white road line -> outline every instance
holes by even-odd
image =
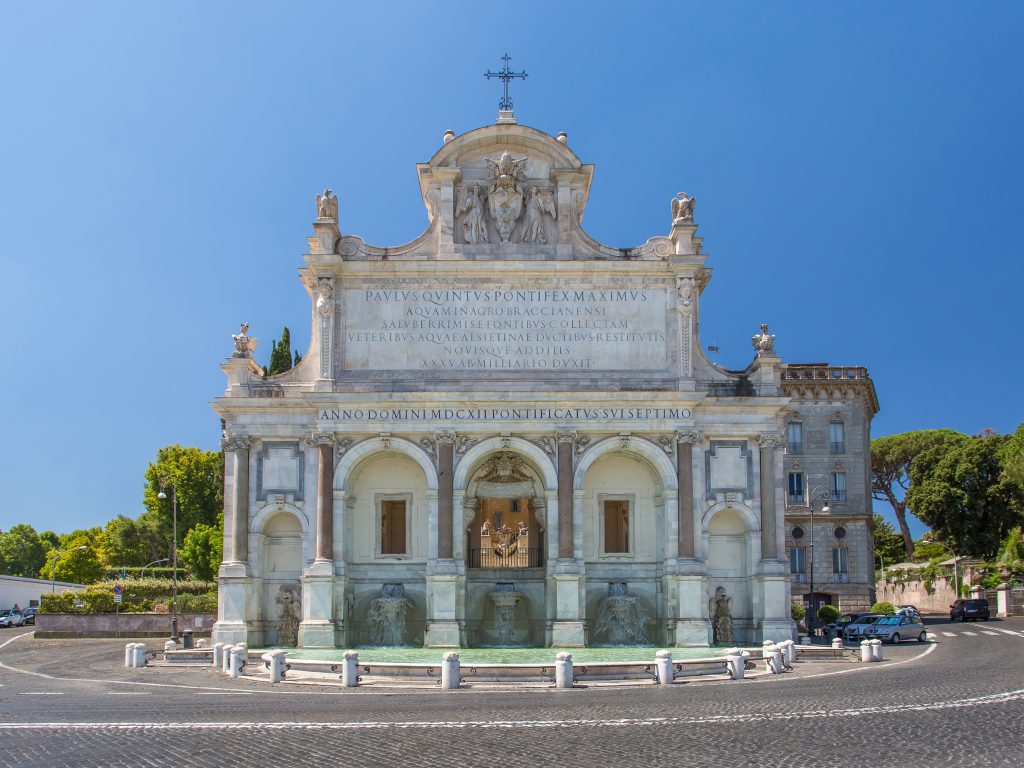
[[[65,692],[47,691],[30,691],[28,692],[19,692],[18,696],[19,695],[65,695]]]
[[[1021,636],[1021,633],[1017,631],[998,628],[996,628],[996,631],[1006,634],[1016,636]]]
[[[993,636],[998,636],[999,633],[998,633],[994,631],[986,630],[982,630],[982,634]]]
[[[955,637],[957,633],[949,632],[942,632],[943,635],[949,637]]]
[[[963,631],[962,634],[966,636],[977,636],[977,632],[967,631]]]
[[[137,696],[146,695],[151,695],[151,692],[135,691],[105,691],[105,695]]]
[[[926,636],[928,640],[934,640],[938,638],[937,634],[930,632],[926,632]]]

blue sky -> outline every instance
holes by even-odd
[[[225,387],[220,365],[241,319],[250,321],[261,362],[285,323],[300,351],[309,343],[309,300],[296,279],[318,189],[329,186],[339,193],[342,229],[382,246],[407,242],[426,226],[414,165],[431,157],[447,128],[461,133],[494,121],[501,84],[481,77],[507,51],[530,78],[511,90],[520,122],[549,132],[568,131],[571,148],[597,168],[584,224],[599,240],[625,248],[668,231],[670,198],[681,189],[697,197],[696,217],[714,275],[702,301],[702,343],[720,345],[719,363],[740,369],[750,362],[750,335],[767,320],[785,361],[867,365],[883,406],[874,424],[875,436],[922,428],[1011,431],[1024,419],[1019,397],[1020,207],[1022,196],[1022,7],[1014,3],[646,3],[614,4],[560,3],[326,3],[9,3],[0,26],[0,274],[4,361],[0,386],[5,438],[0,445],[1,529],[23,520],[59,532],[141,512],[142,473],[160,446],[174,442],[217,448],[220,424],[208,405]]]

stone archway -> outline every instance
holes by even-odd
[[[297,642],[298,627],[302,616],[302,604],[303,522],[300,517],[286,509],[278,508],[262,518],[259,530],[260,538],[259,551],[260,575],[258,590],[260,621],[264,645],[296,646]]]

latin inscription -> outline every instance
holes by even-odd
[[[378,370],[554,370],[646,370],[667,368],[665,297],[664,291],[615,289],[557,290],[350,290],[345,291],[345,367],[351,369]]]
[[[692,410],[687,408],[631,407],[608,407],[594,408],[572,407],[525,407],[521,408],[392,408],[321,409],[317,415],[320,421],[360,421],[369,420],[392,421],[458,421],[463,422],[500,420],[504,421],[521,420],[531,421],[628,420],[684,420],[692,418]]]

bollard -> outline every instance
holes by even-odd
[[[230,654],[233,646],[230,644],[224,643],[222,650],[222,659],[221,670],[223,674],[230,674]]]
[[[459,654],[456,652],[447,652],[443,654],[442,667],[442,677],[441,684],[443,689],[450,690],[459,688],[461,671],[459,659]]]
[[[781,651],[775,644],[770,644],[763,646],[762,653],[766,661],[766,670],[774,674],[780,674],[783,672],[782,655]]]
[[[221,669],[223,662],[222,658],[223,656],[224,643],[219,642],[213,645],[213,657],[211,666],[216,670]]]
[[[358,672],[358,652],[353,650],[349,650],[344,653],[343,671],[342,678],[344,687],[355,687],[359,685]]]
[[[195,641],[195,649],[205,649],[207,646],[207,641],[204,639],[199,639]]]
[[[735,653],[726,656],[726,660],[727,666],[731,679],[735,680],[744,678],[745,674],[745,668],[744,657],[739,653]]]
[[[270,680],[271,683],[279,683],[285,678],[285,661],[287,652],[282,650],[266,652],[261,657],[269,670]]]
[[[872,653],[874,660],[879,662],[884,660],[882,641],[878,639],[873,639],[870,641],[872,648]]]
[[[796,646],[793,640],[785,640],[783,644],[785,651],[785,659],[788,665],[791,665],[796,662]]]
[[[842,639],[837,637],[831,641],[831,645],[832,649],[836,649],[840,650],[844,648],[844,645]]]
[[[134,661],[133,666],[137,668],[142,668],[146,666],[146,644],[142,643],[135,643],[134,654]]]
[[[169,640],[164,643],[164,652],[171,652],[176,650],[176,644],[174,640]]]
[[[870,662],[874,661],[874,655],[869,640],[865,639],[860,642],[860,658],[861,662]]]
[[[561,689],[573,688],[574,677],[572,655],[566,652],[560,652],[556,654],[555,669],[555,687]]]
[[[230,653],[230,664],[229,675],[232,677],[237,677],[244,674],[243,669],[246,660],[247,648],[241,644],[232,646]]]
[[[670,685],[673,681],[673,670],[672,655],[670,650],[658,650],[656,654],[655,664],[658,684],[663,685]]]
[[[129,643],[125,645],[125,652],[124,667],[130,667],[134,666],[134,643]]]

